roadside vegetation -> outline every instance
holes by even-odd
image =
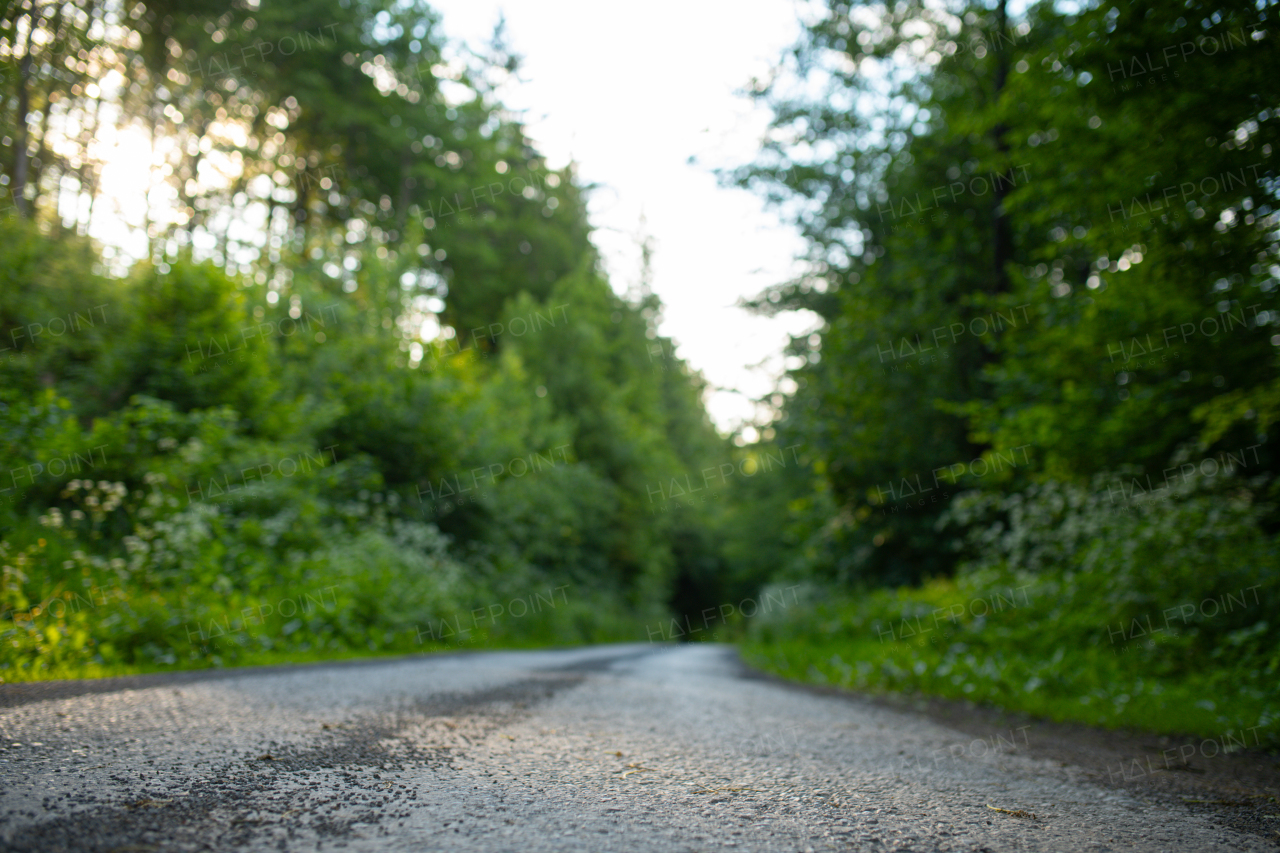
[[[496,35],[489,54],[449,65],[433,11],[424,5],[331,2],[244,4],[198,12],[148,4],[12,4],[0,32],[6,62],[31,44],[33,77],[4,76],[3,127],[29,127],[25,150],[4,141],[0,254],[0,678],[8,681],[355,655],[641,639],[677,593],[722,573],[721,534],[735,477],[728,473],[695,503],[670,488],[704,469],[739,471],[752,454],[715,433],[701,405],[702,381],[657,331],[662,309],[639,270],[627,296],[609,286],[588,236],[584,192],[570,169],[551,171],[493,92],[519,66]],[[95,116],[114,107],[123,111],[118,127],[157,147],[130,175],[174,204],[115,224],[142,256],[137,262],[85,238],[91,216],[120,202],[96,186]],[[24,39],[32,21],[49,38]]]
[[[1036,5],[1014,18],[1003,3],[894,7],[830,0],[816,13],[781,72],[755,89],[777,117],[758,162],[729,177],[774,199],[810,239],[810,274],[761,294],[754,307],[765,313],[805,309],[821,318],[817,334],[795,339],[793,368],[780,390],[776,441],[803,445],[811,474],[778,499],[788,546],[778,583],[807,583],[812,607],[778,611],[747,626],[748,659],[790,677],[866,689],[922,692],[1002,705],[1054,718],[1215,736],[1252,729],[1270,744],[1280,743],[1280,643],[1275,426],[1280,417],[1277,209],[1277,102],[1269,81],[1280,69],[1274,6],[1243,3]]]

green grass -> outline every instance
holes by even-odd
[[[97,679],[146,674],[215,669],[238,669],[252,667],[321,663],[356,660],[391,660],[405,657],[465,651],[469,652],[572,647],[595,641],[580,640],[565,642],[555,638],[527,636],[449,645],[440,643],[381,648],[375,651],[364,649],[315,649],[308,651],[294,650],[246,653],[236,657],[230,662],[216,661],[211,657],[201,657],[172,664],[140,663],[107,665],[91,662],[68,665],[14,668],[5,671],[0,683],[28,683],[64,680]],[[634,640],[634,636],[613,638],[615,642]]]
[[[810,608],[793,608],[752,624],[741,649],[747,663],[791,679],[864,691],[916,693],[988,704],[1052,720],[1206,737],[1247,736],[1249,744],[1280,745],[1280,701],[1275,673],[1275,649],[1255,648],[1249,641],[1264,629],[1246,629],[1207,644],[1205,625],[1174,623],[1141,637],[1107,620],[1103,606],[1069,621],[1061,618],[1060,601],[1044,583],[1018,588],[983,586],[965,580],[932,582],[919,589],[880,590],[841,600],[828,593]],[[1246,617],[1262,620],[1262,608]]]

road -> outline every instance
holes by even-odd
[[[1099,782],[1088,770],[1035,754],[1035,729],[1023,726],[980,739],[911,710],[791,687],[746,671],[730,647],[696,644],[612,646],[572,650],[484,653],[56,685],[0,687],[0,849],[28,851],[605,851],[758,851],[893,850],[946,851],[1270,850],[1275,841],[1225,826],[1207,814]]]

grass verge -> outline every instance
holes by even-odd
[[[1105,622],[1101,611],[1063,619],[1060,597],[1049,581],[997,585],[989,576],[934,581],[916,589],[878,590],[842,597],[829,590],[809,590],[809,606],[780,610],[751,622],[742,645],[743,659],[752,665],[790,679],[872,692],[920,693],[993,705],[1060,722],[1076,722],[1111,728],[1131,727],[1162,734],[1186,734],[1267,747],[1280,746],[1280,691],[1274,674],[1276,650],[1257,647],[1249,641],[1267,630],[1261,599],[1248,598],[1252,612],[1239,614],[1259,622],[1204,644],[1204,630],[1181,610],[1157,612],[1150,619]],[[1239,607],[1239,592],[1229,602]]]

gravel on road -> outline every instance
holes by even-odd
[[[1261,781],[1236,796],[1257,798],[1259,825],[1232,825],[1157,788],[1111,783],[1087,760],[1074,761],[1044,724],[1014,721],[1003,727],[882,702],[792,687],[747,671],[727,645],[693,644],[612,646],[537,652],[501,652],[57,684],[0,686],[0,850],[25,851],[601,851],[1233,851],[1276,850],[1275,792]]]

